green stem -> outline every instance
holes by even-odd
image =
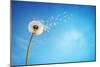
[[[29,44],[27,49],[26,58],[26,64],[28,64],[28,58],[31,46],[31,40],[32,42],[33,33],[30,38]]]

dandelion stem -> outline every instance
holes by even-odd
[[[31,42],[33,37],[33,33],[30,38],[29,43],[27,50],[26,57],[26,64],[28,64],[28,58],[31,46]]]

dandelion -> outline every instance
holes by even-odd
[[[28,57],[31,45],[31,43],[33,36],[37,36],[41,34],[45,31],[45,25],[43,24],[39,21],[31,21],[28,26],[29,33],[30,31],[32,34],[30,38],[29,44],[27,49],[26,58],[26,64],[28,64]]]

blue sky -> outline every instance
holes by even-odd
[[[12,45],[11,52],[11,64],[14,65],[25,65],[25,61],[26,53],[29,41],[31,34],[28,30],[28,25],[30,21],[34,20],[38,20],[40,21],[47,26],[48,26],[48,30],[39,36],[33,37],[31,50],[30,51],[28,64],[39,64],[56,63],[69,62],[88,61],[95,61],[95,28],[96,20],[95,22],[96,7],[94,6],[88,6],[65,4],[51,4],[47,3],[31,2],[23,2],[13,1],[12,4],[12,22],[11,24],[12,28],[11,30],[12,34],[12,38],[11,47]]]

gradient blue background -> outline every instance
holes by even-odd
[[[33,38],[32,43],[32,45],[29,56],[29,64],[39,64],[56,63],[71,62],[90,61],[94,61],[96,60],[95,51],[95,44],[96,46],[95,39],[95,27],[96,21],[95,17],[96,11],[96,7],[94,6],[87,6],[66,4],[51,4],[47,3],[29,2],[23,2],[13,1],[12,4],[12,13],[11,32],[11,64],[14,65],[25,65],[25,61],[26,53],[29,41],[31,34],[28,30],[28,26],[29,22],[35,19],[42,20],[44,21],[44,24],[48,25],[50,28],[49,32],[45,32],[39,36]],[[56,24],[56,25],[54,24],[55,22]],[[50,25],[51,23],[51,27]]]

